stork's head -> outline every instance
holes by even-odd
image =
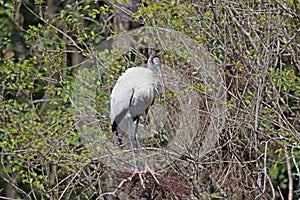
[[[156,73],[160,70],[160,58],[156,55],[151,55],[148,60],[148,63],[147,64],[149,69],[150,69]]]
[[[147,65],[149,69],[151,69],[156,75],[159,81],[163,94],[164,97],[166,97],[165,94],[165,87],[163,75],[161,71],[161,67],[160,58],[156,55],[154,54],[149,57]]]

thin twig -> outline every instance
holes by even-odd
[[[125,183],[131,181],[131,177],[126,178],[128,179],[123,179],[119,184],[115,190],[111,192],[107,192],[100,195],[96,200],[98,200],[102,197],[107,196],[115,196],[116,198],[117,194],[117,193],[122,187]]]
[[[293,200],[293,182],[292,173],[290,161],[287,147],[288,146],[284,145],[284,153],[286,161],[287,172],[288,176],[288,200]]]

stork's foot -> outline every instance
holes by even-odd
[[[149,172],[157,183],[158,184],[160,184],[156,176],[161,176],[158,174],[147,165],[145,165],[145,168],[143,172],[145,175],[148,171]]]
[[[144,181],[146,178],[145,174],[146,175],[149,172],[152,176],[158,185],[159,184],[160,184],[156,176],[161,176],[158,174],[147,165],[146,164],[144,171],[140,171],[137,169],[135,169],[131,176],[128,179],[130,182],[137,174],[139,178],[142,186],[145,190],[145,186]]]
[[[134,176],[138,175],[142,186],[145,190],[144,180],[141,173],[138,169],[135,169],[133,173],[128,179],[131,181],[132,180]]]

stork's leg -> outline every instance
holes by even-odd
[[[135,155],[134,150],[132,139],[131,133],[130,129],[131,131],[131,120],[129,117],[128,122],[128,139],[130,144],[131,152],[132,150],[132,155],[133,157],[135,170],[139,171],[138,170],[137,163]]]
[[[139,118],[140,120],[139,115],[136,120],[136,126],[134,136],[136,140],[136,141],[139,151],[143,158],[145,170],[144,171],[146,174],[148,171],[159,185],[159,182],[157,178],[156,177],[157,174],[150,168],[145,157],[143,150],[138,138],[138,128]]]
[[[145,188],[143,178],[141,177],[141,173],[140,173],[138,168],[136,159],[135,155],[134,150],[132,139],[131,132],[131,120],[129,117],[128,122],[128,141],[129,139],[131,149],[134,162],[134,165],[135,169],[133,173],[130,178],[133,178],[137,173],[140,179],[141,183],[141,184],[143,187],[144,188]]]
[[[144,163],[146,166],[146,162],[147,163],[143,152],[142,147],[139,141],[138,134],[138,126],[140,117],[138,116],[136,120],[136,125],[134,135],[139,151],[143,158]]]

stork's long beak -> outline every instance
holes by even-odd
[[[159,82],[161,86],[161,88],[163,95],[164,99],[166,99],[165,85],[164,80],[164,79],[161,69],[159,69],[158,76]]]

